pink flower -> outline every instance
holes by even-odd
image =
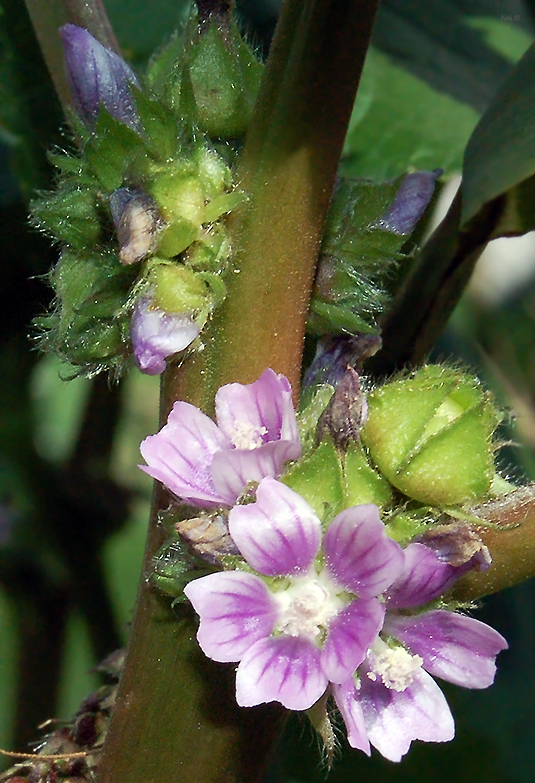
[[[161,482],[172,492],[184,501],[200,507],[232,506],[249,482],[258,482],[266,476],[279,477],[287,460],[296,460],[300,455],[301,449],[290,385],[286,378],[268,368],[255,383],[247,385],[235,383],[221,387],[216,394],[216,423],[193,405],[180,401],[175,403],[165,426],[156,434],[145,439],[141,445],[141,453],[147,463],[142,469]]]
[[[256,502],[234,507],[229,514],[230,534],[247,563],[257,574],[239,571],[215,573],[193,581],[184,590],[201,619],[197,640],[207,656],[219,662],[237,661],[236,698],[240,706],[251,706],[276,700],[290,709],[303,710],[312,706],[324,693],[329,683],[344,683],[362,662],[383,624],[385,609],[377,597],[395,581],[403,566],[403,553],[398,544],[387,537],[376,506],[364,505],[346,509],[331,522],[323,540],[323,556],[319,556],[322,536],[321,522],[309,505],[295,491],[268,476],[259,483]]]
[[[347,727],[349,744],[370,754],[370,743],[387,759],[398,762],[408,750],[414,738],[429,742],[445,742],[454,737],[454,721],[444,696],[431,675],[468,688],[486,688],[494,681],[496,655],[508,646],[506,640],[493,629],[479,621],[450,611],[435,609],[416,614],[408,612],[409,608],[423,605],[443,594],[466,569],[453,567],[441,561],[435,552],[421,544],[411,544],[404,550],[405,564],[403,572],[385,594],[386,614],[380,638],[373,644],[355,674],[343,683],[332,686],[334,695]]]

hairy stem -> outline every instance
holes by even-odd
[[[234,221],[235,269],[228,279],[229,296],[224,307],[212,323],[204,351],[188,360],[179,371],[170,368],[164,377],[161,408],[164,416],[174,400],[183,397],[210,412],[216,388],[228,381],[252,382],[268,366],[285,373],[298,388],[306,311],[324,219],[377,5],[376,0],[289,0],[284,6],[239,170],[240,182],[250,198],[248,209]],[[195,641],[195,624],[188,608],[172,612],[167,599],[160,598],[143,578],[140,590],[124,675],[100,770],[99,783],[136,783],[140,780],[251,783],[261,779],[284,717],[282,709],[272,705],[242,710],[235,705],[233,668],[212,663],[202,656]],[[156,491],[145,562],[147,568],[163,536],[157,524],[157,512],[168,503],[162,489]]]

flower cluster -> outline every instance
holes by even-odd
[[[349,744],[369,754],[371,745],[389,760],[399,761],[415,738],[430,742],[448,741],[455,735],[452,714],[433,676],[470,688],[486,688],[494,680],[496,655],[508,646],[502,636],[484,623],[438,606],[437,600],[473,564],[453,565],[437,551],[419,542],[402,547],[388,535],[374,503],[345,508],[325,525],[303,497],[280,481],[286,461],[298,459],[301,450],[289,383],[269,369],[251,385],[232,384],[221,388],[216,397],[217,425],[192,405],[177,401],[163,430],[145,440],[141,449],[148,466],[143,468],[183,500],[202,508],[227,508],[229,533],[242,558],[234,561],[235,570],[223,570],[193,580],[183,590],[201,619],[197,639],[205,655],[218,662],[237,662],[236,700],[244,708],[275,700],[291,710],[307,710],[326,695],[333,697],[347,727]]]

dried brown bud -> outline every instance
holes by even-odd
[[[318,441],[327,433],[330,434],[336,445],[346,449],[348,442],[352,439],[358,442],[361,429],[366,420],[367,412],[367,406],[366,397],[362,389],[358,373],[352,368],[348,367],[325,410],[320,417],[318,424]]]
[[[150,196],[140,189],[123,187],[116,190],[110,198],[110,209],[116,230],[119,243],[119,259],[123,265],[129,265],[140,261],[156,249],[159,233],[166,225],[155,202]]]
[[[453,566],[458,567],[470,563],[475,570],[484,571],[490,566],[492,559],[488,549],[476,531],[467,523],[459,521],[430,527],[419,537],[419,541],[435,551],[440,558]]]
[[[174,524],[175,529],[181,537],[188,541],[199,556],[206,561],[212,564],[218,564],[221,558],[228,555],[235,555],[239,553],[229,533],[227,519],[220,513],[202,513],[199,517],[179,521]]]

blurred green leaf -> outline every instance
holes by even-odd
[[[379,181],[397,176],[409,169],[433,169],[440,166],[447,174],[461,169],[463,150],[479,116],[475,110],[436,90],[395,63],[382,53],[373,48],[369,51],[345,146],[342,170],[346,176],[366,177]]]
[[[487,203],[523,182],[535,173],[535,44],[533,44],[515,67],[474,130],[466,149],[463,172],[463,199],[462,222],[466,223]]]

